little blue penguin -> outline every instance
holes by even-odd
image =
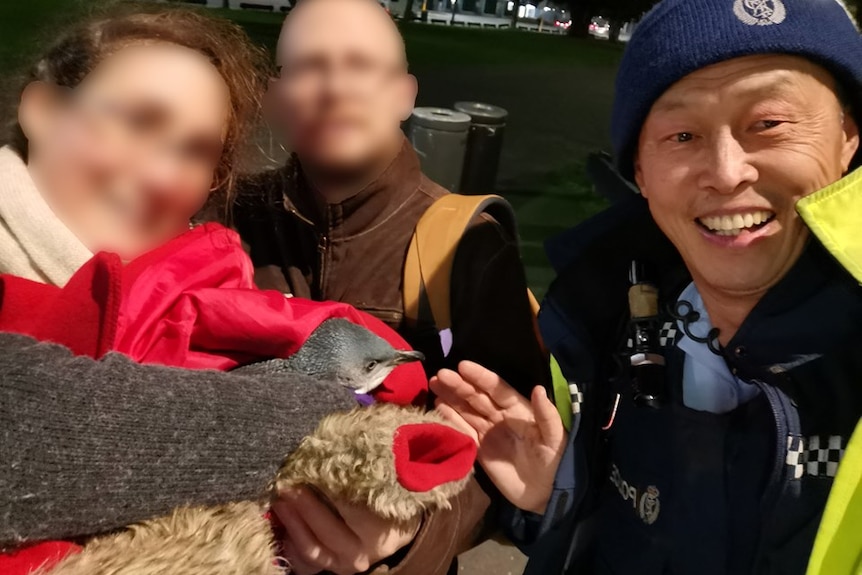
[[[255,372],[277,373],[282,372],[298,373],[325,380],[333,381],[354,390],[356,394],[366,394],[380,385],[396,366],[426,359],[421,352],[397,350],[382,338],[365,328],[344,319],[336,318],[324,321],[312,333],[297,352],[285,360],[271,360],[242,367],[235,372],[251,375]]]

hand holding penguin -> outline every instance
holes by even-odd
[[[114,534],[96,538],[43,575],[205,575],[228,573],[239,575],[302,575],[319,571],[318,566],[336,573],[353,573],[391,554],[414,537],[423,513],[451,507],[450,501],[462,491],[471,477],[476,454],[476,443],[437,414],[417,408],[381,403],[327,416],[288,458],[261,499],[208,507],[178,508],[169,516],[147,521]],[[375,389],[397,365],[423,358],[419,352],[399,351],[368,330],[344,320],[334,319],[322,323],[295,354],[286,360],[270,360],[239,368],[245,374],[282,372],[329,378],[362,393]],[[352,545],[326,556],[327,546],[319,542],[333,540],[331,531],[343,534],[337,541],[353,541]],[[309,528],[296,530],[296,520]]]

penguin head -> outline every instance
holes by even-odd
[[[344,319],[336,318],[324,322],[313,332],[302,346],[288,361],[292,370],[314,376],[334,380],[344,386],[354,389],[357,394],[367,393],[379,386],[396,366],[425,359],[421,352],[397,350],[382,338],[365,328]]]

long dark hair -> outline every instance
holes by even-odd
[[[225,19],[211,16],[195,9],[136,3],[115,3],[99,10],[82,21],[65,29],[53,40],[24,77],[21,89],[31,82],[38,81],[73,89],[106,57],[126,46],[149,42],[167,42],[194,50],[206,56],[218,71],[229,88],[231,105],[225,144],[214,178],[218,188],[210,199],[208,211],[218,213],[220,218],[227,219],[233,199],[240,154],[247,138],[260,119],[261,100],[268,74],[268,58],[264,50],[255,46],[241,28]],[[17,120],[12,119],[6,141],[26,162],[28,142]]]

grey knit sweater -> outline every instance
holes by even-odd
[[[357,404],[347,389],[297,376],[253,377],[210,371],[195,371],[140,365],[119,354],[110,354],[98,361],[72,355],[67,349],[16,335],[0,334],[0,548],[40,539],[67,539],[109,530],[162,514],[181,504],[214,504],[259,496],[283,459],[325,414]]]

